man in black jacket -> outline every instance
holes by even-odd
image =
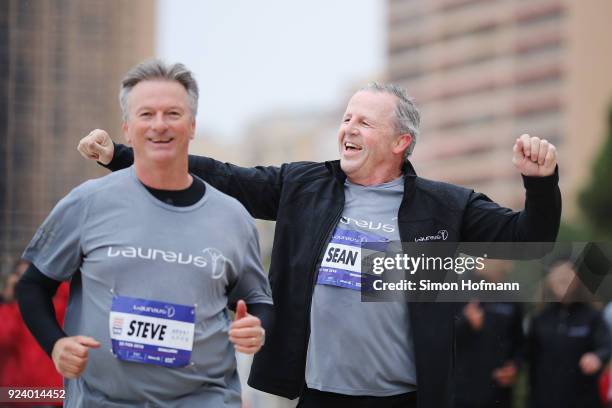
[[[338,133],[340,160],[322,163],[300,162],[274,167],[244,168],[203,157],[190,156],[190,170],[220,190],[238,199],[255,218],[277,220],[269,274],[276,313],[275,327],[267,333],[266,344],[254,359],[249,382],[254,388],[289,398],[300,397],[299,407],[396,407],[444,408],[452,406],[452,374],[454,354],[454,305],[446,303],[361,303],[356,290],[355,271],[343,255],[348,241],[361,239],[413,241],[421,239],[449,241],[554,241],[559,227],[561,208],[555,147],[545,140],[525,135],[517,139],[513,149],[513,163],[523,176],[526,193],[525,210],[517,212],[499,206],[483,195],[462,187],[419,178],[407,158],[416,144],[420,120],[417,109],[402,89],[392,85],[373,84],[355,93],[349,102]],[[105,131],[96,130],[80,141],[79,151],[86,157],[95,159],[115,170],[132,164],[132,150],[120,145],[114,145]]]
[[[475,299],[465,305],[457,321],[456,330],[455,398],[455,408],[512,408],[513,388],[523,357],[524,349],[523,316],[521,304],[516,302],[480,302]],[[485,268],[479,271],[475,269],[473,278],[492,282],[502,282],[513,267],[512,262],[488,259],[485,263]]]

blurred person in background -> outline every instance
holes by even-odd
[[[414,407],[443,408],[453,406],[454,317],[457,312],[455,305],[438,303],[361,302],[360,283],[361,266],[350,263],[361,247],[343,244],[362,240],[414,242],[419,239],[457,241],[554,241],[559,227],[561,208],[555,147],[545,140],[525,134],[516,139],[511,160],[523,178],[526,191],[525,211],[517,212],[501,207],[483,195],[463,187],[419,178],[408,158],[415,146],[419,132],[420,114],[405,90],[394,85],[373,83],[352,95],[341,121],[337,137],[340,160],[321,163],[303,162],[245,168],[199,156],[190,156],[190,170],[217,188],[239,200],[255,218],[277,221],[269,275],[275,307],[275,327],[267,334],[266,347],[255,356],[248,384],[257,389],[291,399],[300,397],[298,408]],[[114,170],[129,167],[133,161],[132,149],[122,145],[115,145],[106,131],[94,130],[79,143],[78,149],[84,157],[96,160]]]
[[[15,302],[15,287],[19,279],[27,269],[29,265],[28,261],[18,260],[12,267],[5,276],[2,276],[2,280],[0,283],[1,292],[0,290],[0,303],[10,303]]]
[[[31,264],[27,261],[19,260],[14,266],[4,282],[2,293],[3,302],[0,307],[0,387],[63,387],[62,378],[56,371],[52,361],[48,357],[32,335],[23,321],[15,296],[15,285]],[[53,299],[56,320],[58,325],[63,325],[64,317],[68,299],[68,284],[64,283],[59,288]]]
[[[569,259],[558,259],[550,265],[545,282],[545,297],[552,301],[533,317],[529,326],[527,341],[527,358],[529,362],[530,408],[602,408],[602,403],[598,389],[599,376],[609,360],[611,352],[610,335],[601,314],[589,301],[591,296],[577,277],[574,263]]]
[[[524,336],[522,324],[523,317],[521,304],[514,302],[481,302],[475,300],[465,305],[457,322],[455,384],[456,408],[511,408],[513,396],[512,392],[523,358]],[[503,282],[513,266],[511,261],[487,259],[484,269],[475,271],[476,279],[484,279],[489,282]]]

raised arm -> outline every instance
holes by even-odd
[[[189,171],[201,178],[222,192],[231,196],[240,201],[254,218],[270,220],[275,220],[279,203],[283,183],[284,167],[266,166],[260,166],[249,168],[237,166],[202,156],[189,155]],[[113,143],[108,133],[100,129],[96,129],[80,140],[77,150],[86,158],[96,160],[112,171],[123,169],[132,165],[134,159],[132,149],[127,146]]]
[[[473,193],[463,218],[462,235],[464,241],[483,242],[497,241],[502,242],[549,242],[555,240],[558,232],[561,214],[561,195],[558,185],[559,178],[556,163],[556,147],[545,140],[523,134],[516,142],[513,149],[513,163],[522,176],[526,193],[525,208],[518,212],[500,206],[492,201],[483,194]]]

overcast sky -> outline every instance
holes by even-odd
[[[383,0],[311,0],[307,1],[259,0],[235,0],[227,1],[205,0],[157,0],[157,54],[170,62],[183,62],[196,73],[201,92],[198,119],[198,130],[222,138],[238,138],[248,124],[259,116],[279,110],[301,110],[334,107],[339,103],[344,104],[345,92],[349,86],[383,72],[385,63],[386,37],[384,26],[386,18]]]

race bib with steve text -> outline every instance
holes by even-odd
[[[188,306],[142,299],[119,296],[114,296],[109,319],[109,327],[113,354],[119,359],[125,361],[159,365],[170,367],[181,367],[189,364],[193,345],[195,322],[195,310],[194,306]]]

